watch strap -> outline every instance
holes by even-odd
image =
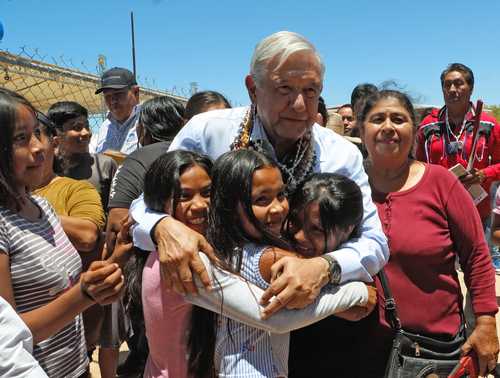
[[[341,275],[341,269],[340,265],[337,260],[333,257],[327,254],[320,256],[327,261],[329,265],[329,282],[334,285],[338,285],[340,283]]]

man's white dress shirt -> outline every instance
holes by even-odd
[[[386,238],[383,232],[376,208],[371,199],[371,192],[367,176],[363,167],[363,158],[357,147],[329,129],[314,124],[312,130],[314,146],[317,158],[314,172],[328,172],[341,174],[352,179],[360,186],[363,196],[364,214],[361,229],[361,237],[344,243],[336,251],[330,252],[340,265],[342,271],[341,282],[352,281],[360,281],[371,282],[373,277],[385,264],[389,257],[389,252]],[[238,134],[240,126],[248,107],[216,110],[196,115],[184,126],[175,138],[170,146],[169,151],[180,149],[192,151],[207,155],[215,160],[224,153],[230,150],[230,146]],[[152,242],[150,234],[155,225],[166,215],[147,209],[141,196],[131,204],[130,214],[137,223],[133,230],[134,245],[145,250],[155,250],[156,246]],[[262,124],[256,119],[251,134],[251,140],[264,140],[264,144],[270,145]],[[273,150],[272,157],[276,158]]]

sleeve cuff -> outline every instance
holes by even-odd
[[[498,312],[498,308],[495,300],[490,299],[489,301],[485,300],[477,301],[476,304],[473,297],[472,302],[472,308],[473,312],[476,317],[482,315],[489,315],[495,317],[496,313]]]
[[[494,311],[478,312],[477,312],[473,314],[477,317],[480,316],[484,316],[484,315],[493,317],[493,318],[495,317],[497,312],[498,312],[498,308]]]
[[[484,167],[483,171],[485,175],[486,179],[495,180],[499,179],[497,178],[497,174],[496,171],[492,166],[489,166],[485,168]]]
[[[359,260],[359,256],[350,248],[344,248],[338,250],[334,252],[329,253],[329,255],[335,258],[339,264],[341,268],[341,277],[340,284],[347,282],[352,281],[357,281],[361,280],[365,282],[373,282],[373,280],[369,273],[363,267]]]
[[[254,273],[255,271],[255,281],[254,283],[261,288],[265,290],[269,287],[269,283],[265,281],[261,274],[260,269],[260,260],[263,254],[266,250],[269,247],[265,246],[255,246],[255,252],[256,250],[255,256],[252,260],[252,268]]]
[[[147,251],[152,251],[156,249],[156,246],[151,237],[151,232],[159,221],[168,216],[167,214],[154,211],[147,208],[142,197],[142,194],[139,198],[133,201],[130,210],[131,217],[137,222],[133,227],[132,234],[134,246]]]

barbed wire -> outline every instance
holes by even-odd
[[[91,126],[93,130],[97,129],[105,118],[106,108],[102,96],[94,94],[99,84],[100,76],[106,68],[105,56],[99,55],[95,65],[88,65],[83,61],[75,63],[72,58],[62,54],[57,57],[45,55],[37,48],[32,48],[25,45],[15,52],[0,48],[0,85],[23,95],[36,107],[45,113],[52,104],[59,101],[76,101],[88,109]],[[176,98],[185,103],[187,98],[192,94],[188,89],[174,86],[171,90],[159,89],[155,80],[141,75],[137,79],[140,89],[141,102],[153,97],[165,95]]]

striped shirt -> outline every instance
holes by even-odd
[[[64,232],[54,211],[47,201],[37,196],[29,197],[41,209],[41,218],[35,221],[31,221],[8,209],[0,207],[0,253],[6,253],[9,258],[12,287],[18,313],[27,312],[48,304],[73,285],[78,282],[82,267],[81,260],[78,254]],[[84,373],[88,365],[83,326],[81,315],[78,315],[72,322],[50,337],[34,346],[33,354],[49,377],[78,377]]]
[[[140,112],[140,105],[136,105],[133,109],[128,119],[122,123],[118,122],[109,111],[106,119],[105,119],[96,133],[93,133],[89,146],[90,153],[101,153],[107,150],[111,150],[118,151],[127,155],[136,150],[138,146],[138,138],[136,130],[136,126]]]
[[[260,319],[263,308],[258,302],[265,291],[250,281],[263,283],[257,265],[265,247],[246,244],[243,251],[244,260],[240,275],[232,274],[213,265],[205,254],[201,253],[199,255],[205,266],[212,282],[212,290],[204,290],[201,282],[195,275],[195,280],[200,295],[186,295],[184,300],[221,315],[219,323],[214,360],[219,377],[287,377],[288,366],[289,332],[312,324],[338,312],[344,311],[353,306],[366,304],[368,297],[366,285],[360,282],[351,282],[336,286],[329,284],[323,287],[320,294],[312,304],[302,309],[283,309],[266,320]],[[234,319],[230,323],[224,316]],[[245,280],[242,275],[251,278]]]
[[[281,334],[273,334],[230,319],[224,316],[219,316],[218,327],[215,350],[215,365],[220,377],[287,377],[287,366],[289,346],[289,333]],[[259,261],[267,246],[258,245],[247,243],[244,249],[240,273],[243,278],[266,290],[269,285],[260,274]]]

